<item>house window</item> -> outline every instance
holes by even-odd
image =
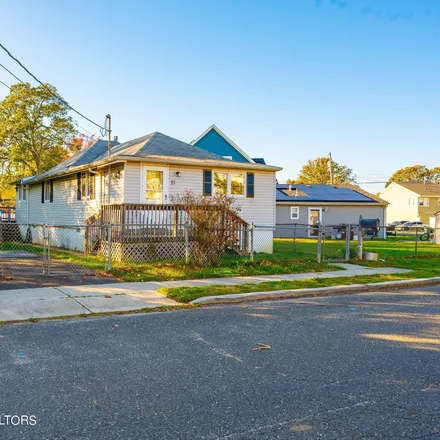
[[[22,187],[22,196],[21,200],[25,200],[23,201],[27,200],[27,190],[26,186],[22,186],[21,189]]]
[[[88,197],[90,193],[89,192],[89,173],[85,172],[84,172],[82,173],[81,174],[81,198],[83,199]]]
[[[419,206],[429,207],[429,198],[419,198]]]
[[[95,199],[95,175],[88,172],[83,172],[78,174],[78,180],[77,184],[78,186],[77,191],[78,189],[78,195],[77,200],[88,199]]]
[[[45,181],[44,184],[44,200],[46,201],[50,201],[51,189],[50,181]]]
[[[231,176],[231,195],[233,195],[244,196],[245,190],[245,174],[243,173],[232,173]]]
[[[291,219],[294,220],[298,220],[299,218],[299,207],[291,207]]]
[[[217,194],[227,194],[228,192],[228,173],[224,172],[214,172],[214,193]]]
[[[155,170],[147,169],[146,174],[146,200],[150,202],[158,203],[162,203],[163,199],[163,171],[159,170]]]

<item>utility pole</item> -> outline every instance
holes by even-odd
[[[108,146],[107,144],[108,150],[108,156],[110,159],[111,151],[111,116],[109,113],[106,117],[106,125],[108,136]],[[111,200],[110,195],[111,197],[111,166],[109,163],[108,170],[108,180],[107,185],[108,183],[107,192],[107,203],[109,203],[110,205]]]
[[[106,126],[107,124],[108,142],[108,157],[110,157],[111,151],[111,115],[109,114],[107,115],[106,116],[107,122]]]
[[[330,179],[330,184],[333,185],[333,176],[332,159],[331,153],[330,151],[328,155],[329,159],[328,166],[329,167]]]

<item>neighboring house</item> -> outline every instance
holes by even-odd
[[[292,225],[315,225],[319,222],[326,226],[330,236],[334,233],[327,227],[343,224],[358,225],[360,216],[366,218],[379,219],[381,225],[386,224],[385,211],[387,203],[375,196],[353,185],[316,185],[294,184],[278,184],[276,195],[276,222],[277,226],[276,233],[277,237],[292,237]],[[310,237],[316,235],[316,228],[298,227],[296,237]]]
[[[419,221],[433,225],[435,221],[435,214],[440,208],[440,185],[438,184],[420,181],[409,181],[405,182],[392,182],[379,196],[390,204],[387,209],[387,222],[400,221]]]
[[[201,135],[191,142],[191,144],[210,152],[231,160],[248,163],[267,164],[263,158],[252,158],[248,155],[236,144],[222,132],[219,128],[213,124],[207,129]]]
[[[108,155],[107,142],[99,141],[52,169],[40,175],[20,180],[17,184],[17,224],[84,225],[90,219],[102,216],[106,205],[118,205],[119,221],[125,221],[130,212],[133,219],[135,206],[139,204],[139,212],[143,212],[142,217],[137,217],[135,221],[153,223],[160,217],[164,222],[163,212],[168,212],[173,199],[186,191],[209,196],[216,193],[232,194],[241,209],[240,216],[244,221],[273,226],[275,222],[275,173],[282,168],[240,160],[231,160],[160,133],[156,132],[121,144],[114,142]],[[152,205],[158,206],[154,210],[148,209]]]

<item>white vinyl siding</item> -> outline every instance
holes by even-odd
[[[41,182],[32,186],[28,194],[29,202],[29,219],[26,214],[26,202],[20,202],[17,206],[17,216],[21,223],[45,223],[64,225],[83,225],[87,219],[98,211],[101,203],[108,203],[107,198],[103,198],[103,191],[107,192],[107,185],[104,181],[102,173],[108,175],[107,170],[101,170],[101,175],[96,175],[96,197],[92,200],[77,200],[77,174],[73,174],[60,179],[54,179],[54,203],[41,203]],[[254,173],[255,185],[255,196],[251,198],[240,196],[236,197],[236,203],[241,209],[238,215],[249,223],[253,222],[257,225],[275,225],[275,193],[276,181],[274,172],[249,170]],[[111,169],[111,203],[141,203],[141,163],[127,163],[124,165],[113,165]],[[163,165],[168,168],[168,202],[172,203],[178,195],[183,195],[185,191],[191,191],[199,196],[203,191],[203,167]],[[227,173],[246,173],[246,170],[226,169]],[[151,164],[151,166],[158,166],[158,164]],[[175,173],[180,173],[179,177]]]
[[[100,184],[101,178],[98,174],[95,178],[96,194],[95,199],[77,200],[77,173],[58,179],[54,179],[53,183],[54,189],[54,197],[52,203],[41,203],[42,191],[41,182],[31,186],[28,194],[29,202],[29,214],[27,217],[26,201],[20,202],[17,206],[17,223],[30,223],[41,224],[45,223],[57,225],[84,225],[86,220],[98,211],[100,206],[101,195],[99,189],[102,185]],[[118,171],[122,174],[118,180],[112,176],[111,187],[111,203],[121,203],[123,200],[123,165],[112,167],[112,174]]]
[[[249,170],[255,175],[255,194],[254,198],[248,198],[244,196],[238,196],[236,200],[237,205],[242,208],[238,215],[248,222],[253,222],[258,225],[268,225],[273,226],[275,223],[275,187],[276,181],[274,172],[258,172],[254,170]],[[203,167],[194,167],[170,165],[168,175],[168,200],[171,204],[178,195],[183,195],[185,191],[190,191],[197,195],[203,194]],[[125,203],[140,203],[141,164],[137,163],[127,163],[125,170]],[[232,173],[246,173],[246,170],[230,170],[226,169],[225,172]],[[150,164],[153,166],[159,166],[156,164]],[[175,175],[180,172],[180,176]]]

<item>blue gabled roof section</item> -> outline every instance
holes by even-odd
[[[374,204],[381,203],[379,200],[375,199],[372,194],[370,198],[366,192],[361,190],[357,191],[356,189],[344,186],[324,185],[286,184],[277,184],[276,199],[277,202],[329,202],[362,203],[370,203]]]
[[[225,157],[231,157],[235,161],[249,163],[249,160],[242,154],[232,145],[226,140],[213,128],[212,128],[195,142],[194,145],[209,152]]]

